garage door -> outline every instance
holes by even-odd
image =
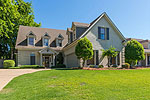
[[[72,53],[72,54],[67,55],[67,67],[79,67],[79,60],[78,60],[76,55],[74,54],[76,53]]]

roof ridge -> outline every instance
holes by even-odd
[[[34,28],[47,29],[56,30],[58,30],[67,31],[62,29],[58,29],[46,28],[37,27],[31,26],[27,26],[19,25],[19,27],[23,27]]]

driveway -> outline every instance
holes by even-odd
[[[24,74],[31,73],[44,70],[51,70],[49,69],[0,69],[0,91],[15,77],[19,76]]]

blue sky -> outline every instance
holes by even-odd
[[[67,27],[71,27],[72,22],[78,22],[89,23],[92,21],[101,14],[101,13],[106,12],[125,37],[139,38],[144,39],[150,39],[150,0],[24,0],[27,1],[32,2],[33,7],[34,11],[35,19],[36,22],[41,22],[42,24],[42,28],[62,29],[66,30]]]

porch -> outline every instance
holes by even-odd
[[[48,47],[44,49],[43,48],[40,52],[39,50],[40,56],[40,66],[50,67],[49,68],[52,66],[55,66],[55,61],[57,53],[57,52],[53,50],[49,47]]]

